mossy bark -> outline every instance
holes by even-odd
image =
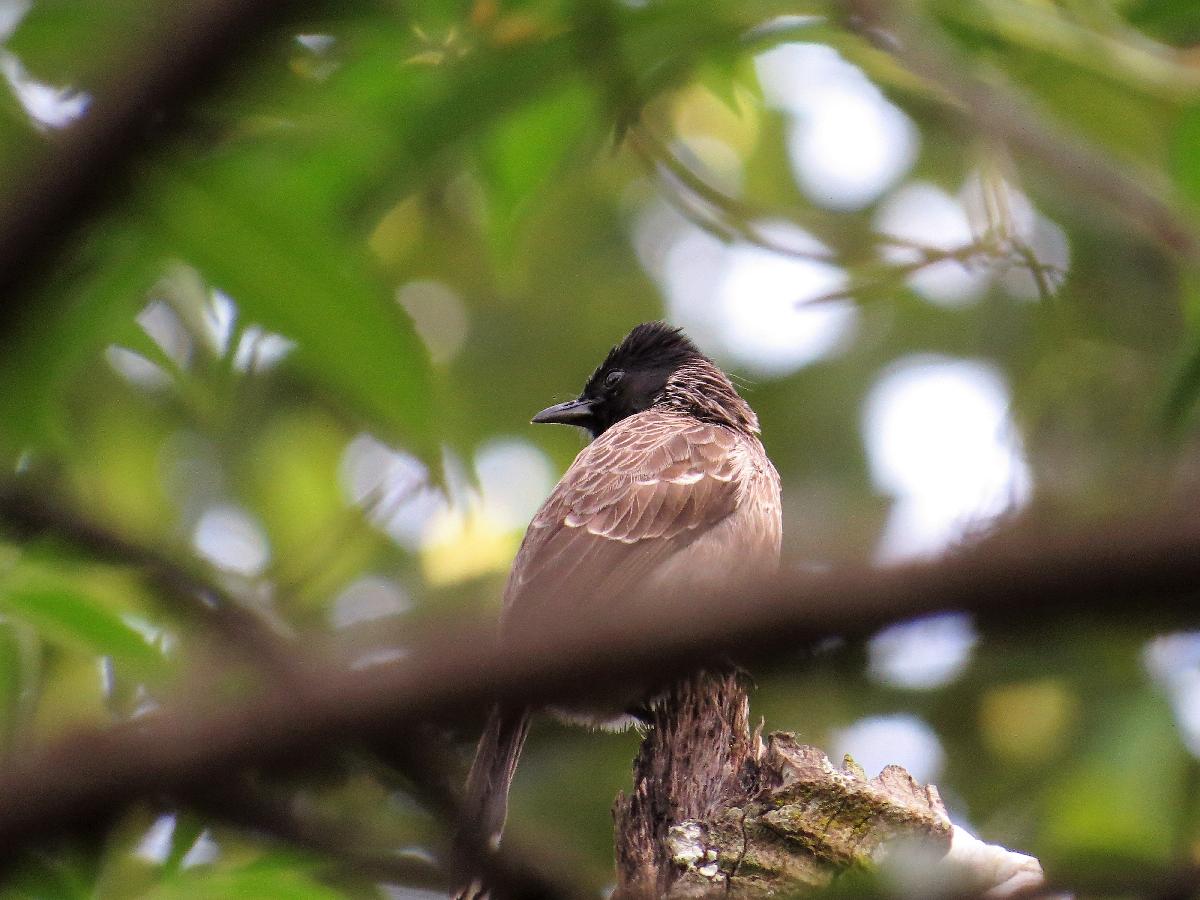
[[[839,768],[819,749],[798,743],[791,733],[774,733],[765,740],[749,731],[746,693],[738,676],[701,673],[668,691],[656,705],[652,725],[635,760],[633,793],[619,796],[615,806],[618,898],[698,898],[719,895],[748,898],[824,887],[844,872],[875,869],[894,848],[919,863],[918,877],[1001,897],[1012,890],[1042,883],[1037,860],[980,842],[952,824],[936,788],[919,784],[901,766],[889,766],[872,779],[848,756]]]

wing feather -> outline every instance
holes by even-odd
[[[677,413],[650,410],[620,421],[581,452],[533,519],[520,548],[505,592],[506,620],[533,615],[550,607],[601,598],[615,599],[736,512],[745,489],[739,482],[739,441],[752,441],[767,467],[771,467],[756,440],[719,425],[703,423]],[[778,504],[778,480],[773,485]]]

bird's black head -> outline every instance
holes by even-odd
[[[579,398],[546,409],[536,415],[532,422],[570,424],[586,429],[594,439],[620,420],[656,405],[669,405],[703,418],[714,418],[735,426],[758,425],[749,408],[736,393],[728,379],[692,342],[681,330],[659,321],[638,325],[609,354],[588,380]],[[721,412],[714,416],[703,415],[702,408],[714,405],[729,405],[728,414]]]

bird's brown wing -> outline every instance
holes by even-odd
[[[738,442],[745,440],[730,429],[674,413],[651,410],[623,419],[581,452],[532,521],[517,556],[505,592],[506,620],[550,609],[566,609],[598,597],[612,603],[663,564],[734,513],[739,503],[739,480],[746,464]]]

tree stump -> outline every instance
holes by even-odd
[[[709,820],[737,801],[757,792],[758,763],[754,753],[757,736],[752,738],[748,725],[749,705],[744,676],[734,672],[713,673],[701,672],[672,686],[653,706],[651,722],[635,761],[633,791],[629,796],[619,795],[614,808],[618,880],[617,897],[656,897],[668,894],[680,872],[672,857],[669,836],[680,823]]]
[[[675,685],[658,702],[635,763],[632,793],[619,795],[614,808],[617,867],[616,898],[699,898],[720,895],[751,898],[823,887],[844,871],[876,869],[890,861],[889,871],[916,895],[971,893],[1000,898],[1044,884],[1037,859],[983,843],[951,823],[935,786],[921,786],[900,766],[889,766],[872,779],[848,757],[839,768],[819,749],[797,743],[793,734],[774,733],[765,740],[749,730],[747,692],[738,674],[700,673]]]

